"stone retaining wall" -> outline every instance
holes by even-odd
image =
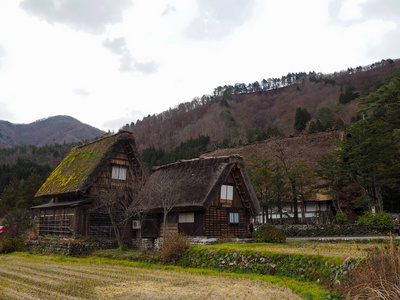
[[[99,241],[93,242],[71,241],[54,241],[36,240],[32,240],[27,242],[27,247],[29,251],[35,252],[46,253],[46,252],[68,256],[76,256],[87,255],[92,251],[98,249],[112,249],[118,247],[117,243],[113,241]]]
[[[330,284],[338,284],[342,282],[352,268],[356,265],[359,260],[354,258],[328,257],[317,255],[296,254],[288,253],[277,253],[265,251],[261,252],[253,251],[250,249],[243,250],[217,249],[192,246],[186,251],[179,264],[185,267],[214,269],[232,272],[249,273],[284,276],[301,279],[305,279]]]

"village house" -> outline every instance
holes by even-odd
[[[33,207],[39,218],[39,236],[56,237],[75,238],[80,237],[115,238],[115,233],[109,217],[99,202],[100,197],[109,191],[130,190],[140,188],[146,180],[146,173],[137,150],[133,133],[126,131],[121,131],[116,134],[103,137],[73,148],[69,154],[51,174],[47,180],[37,192],[35,196],[41,198],[48,199],[49,203]],[[132,236],[132,226],[127,226],[127,236]]]
[[[322,190],[312,193],[310,199],[308,199],[303,203],[300,201],[298,201],[298,217],[301,224],[326,224],[329,216],[333,214],[332,207],[332,199],[328,194],[324,194]],[[278,224],[281,222],[280,218],[281,219],[278,207],[276,205],[272,205],[268,210],[261,213],[257,216],[256,221],[258,223],[269,223]],[[282,202],[282,223],[287,223],[292,224],[294,219],[294,212],[293,203],[289,201]]]
[[[234,236],[243,238],[248,235],[248,225],[252,216],[258,215],[259,209],[259,204],[246,171],[243,160],[240,156],[232,155],[231,156],[215,157],[186,160],[155,168],[154,171],[145,185],[141,193],[147,200],[143,202],[148,205],[148,214],[143,222],[141,234],[142,238],[157,238],[164,235],[164,215],[166,215],[166,233],[181,233],[196,237],[220,237],[230,234]]]

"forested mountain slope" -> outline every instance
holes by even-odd
[[[78,143],[84,141],[93,139],[104,134],[104,132],[68,116],[56,116],[45,119],[39,120],[29,124],[15,124],[5,121],[0,121],[0,148],[7,148],[22,145],[33,145],[38,146],[69,143]]]
[[[195,98],[190,102],[182,103],[173,109],[139,120],[135,123],[128,124],[123,128],[132,130],[137,138],[137,143],[140,150],[152,147],[170,150],[189,138],[196,138],[201,135],[206,135],[210,137],[210,149],[220,145],[224,147],[248,142],[249,130],[260,129],[264,131],[279,132],[287,136],[298,134],[302,131],[308,133],[309,127],[299,131],[294,128],[296,117],[296,108],[302,108],[308,112],[312,120],[316,120],[323,115],[324,109],[329,108],[332,121],[348,123],[358,112],[357,99],[359,95],[368,94],[372,82],[382,80],[394,71],[400,64],[399,60],[384,60],[365,67],[350,68],[346,71],[326,75],[313,72],[307,73],[290,73],[286,76],[255,82],[247,85],[243,84],[227,85],[215,89],[213,95],[204,95],[200,98]],[[336,128],[332,123],[330,128]]]

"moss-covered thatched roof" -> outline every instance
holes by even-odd
[[[246,195],[249,202],[252,213],[259,212],[259,204],[245,169],[243,161],[240,156],[232,155],[231,156],[204,158],[182,161],[156,168],[145,185],[142,191],[142,195],[146,198],[146,202],[150,209],[158,210],[163,208],[161,197],[170,197],[174,199],[174,207],[182,210],[197,209],[208,209],[215,197],[220,191],[220,187],[226,180],[233,167],[236,168],[240,174],[241,180],[245,185]]]
[[[136,149],[133,134],[125,131],[119,133],[101,138],[80,146],[74,147],[69,154],[51,174],[35,195],[35,197],[50,197],[58,195],[85,193],[103,169],[109,162],[111,156],[120,141],[124,141],[128,140]]]

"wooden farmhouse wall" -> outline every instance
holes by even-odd
[[[87,236],[87,227],[88,221],[87,212],[89,209],[89,205],[83,205],[72,207],[66,206],[56,205],[52,207],[44,208],[40,209],[39,216],[39,236],[74,238],[80,236]]]
[[[180,232],[192,236],[196,236],[219,237],[230,234],[239,237],[243,237],[247,236],[248,230],[248,225],[250,221],[250,213],[249,209],[245,208],[243,204],[242,199],[236,187],[237,184],[231,172],[222,186],[230,186],[233,193],[233,200],[221,199],[220,187],[218,187],[218,191],[210,206],[207,210],[201,209],[195,209],[190,211],[185,209],[177,210],[168,214],[166,233],[171,233]],[[163,236],[162,214],[159,214],[158,219],[160,226],[159,234]],[[151,235],[143,231],[143,236]]]
[[[206,220],[205,228],[206,236],[212,237],[217,236],[223,236],[229,234],[240,237],[246,237],[248,230],[248,225],[250,221],[250,213],[243,205],[242,200],[237,189],[231,172],[223,185],[232,186],[233,188],[233,201],[221,199],[221,193],[217,194],[209,209],[206,212],[205,220]],[[235,220],[232,220],[232,214],[235,214]]]
[[[108,165],[103,169],[90,189],[89,194],[94,200],[89,213],[89,218],[88,231],[90,237],[103,238],[115,238],[115,233],[108,214],[101,207],[101,203],[97,199],[97,197],[109,197],[118,190],[122,189],[124,190],[134,188],[141,184],[143,174],[139,164],[135,165],[135,161],[128,153],[129,149],[128,147],[120,144],[120,146],[114,153]],[[129,237],[133,236],[133,230],[130,222],[126,225],[124,236]],[[118,177],[121,173],[125,175],[121,177]],[[122,168],[126,171],[121,171]],[[118,170],[116,175],[115,170]]]

